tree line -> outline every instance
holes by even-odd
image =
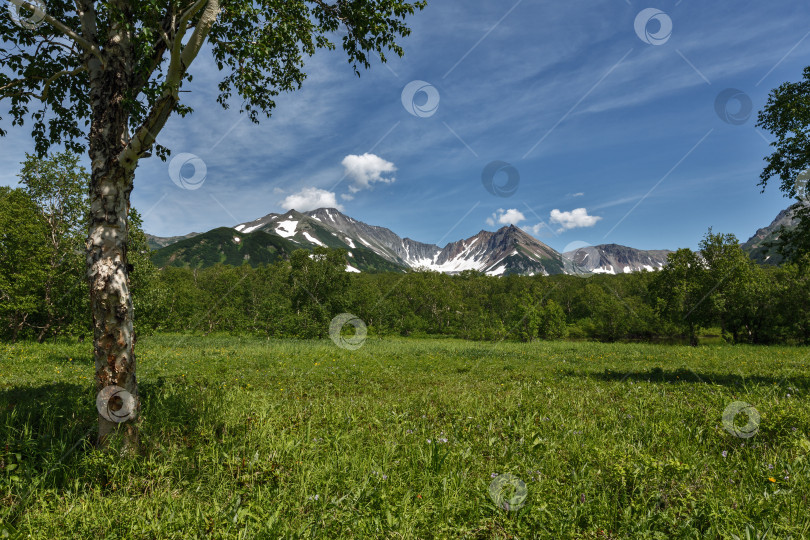
[[[681,249],[671,254],[665,268],[659,271],[585,277],[563,275],[490,277],[470,270],[454,276],[433,272],[358,274],[345,272],[345,253],[339,250],[295,251],[289,260],[256,267],[219,265],[204,269],[167,267],[159,270],[150,262],[148,245],[137,212],[131,209],[128,245],[129,274],[139,332],[222,332],[276,337],[325,338],[332,317],[347,311],[363,319],[372,335],[445,336],[476,340],[590,339],[604,341],[669,339],[697,344],[700,333],[712,332],[733,343],[810,343],[810,256],[794,257],[795,262],[778,267],[760,267],[743,252],[736,237],[708,231],[697,250]],[[4,340],[33,339],[42,340],[58,336],[85,337],[92,336],[88,285],[84,273],[83,247],[87,210],[86,175],[75,154],[63,153],[41,160],[29,155],[20,172],[21,188],[0,188],[0,336]]]

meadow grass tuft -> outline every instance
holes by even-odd
[[[378,537],[401,538],[741,538],[810,536],[810,456],[810,410],[807,350],[789,347],[705,346],[697,348],[658,345],[551,342],[491,344],[453,340],[370,339],[357,351],[339,349],[331,342],[161,335],[138,341],[142,456],[128,457],[94,448],[96,414],[91,353],[88,344],[0,344],[0,535],[40,538],[359,538]],[[737,437],[723,427],[723,411],[736,400],[753,405],[762,417],[751,438]],[[492,479],[509,473],[527,485],[526,501],[507,510],[489,495]],[[733,420],[739,428],[748,420],[743,413]]]

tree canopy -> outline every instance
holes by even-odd
[[[779,189],[787,196],[806,203],[810,200],[810,130],[810,66],[803,71],[803,79],[798,82],[786,82],[770,92],[766,107],[759,113],[757,126],[768,130],[777,139],[770,144],[775,150],[765,158],[766,166],[760,176],[759,184],[764,191],[769,181],[776,177],[780,180]],[[798,219],[798,226],[792,230],[782,227],[777,247],[780,254],[789,262],[800,262],[805,254],[810,253],[810,208],[806,204],[797,208],[795,215]]]
[[[341,45],[354,72],[369,67],[375,55],[385,61],[388,51],[400,55],[404,52],[396,40],[411,33],[404,19],[426,5],[425,1],[405,2],[394,0],[247,0],[114,0],[110,2],[50,0],[45,10],[33,15],[38,6],[26,0],[18,0],[20,17],[32,16],[35,24],[20,24],[9,17],[0,17],[0,101],[5,101],[14,126],[33,120],[31,132],[41,156],[57,141],[77,152],[83,151],[93,110],[92,79],[103,77],[122,79],[107,82],[120,86],[128,130],[132,135],[125,150],[130,160],[145,153],[171,113],[186,114],[193,110],[180,102],[180,88],[192,78],[189,67],[204,45],[221,73],[217,101],[226,109],[237,99],[239,109],[257,123],[261,115],[269,116],[275,106],[274,97],[283,92],[298,89],[305,79],[304,62],[319,49],[333,49]],[[165,158],[168,149],[158,145],[157,152]],[[119,62],[121,70],[109,69]],[[341,37],[335,31],[346,30]]]

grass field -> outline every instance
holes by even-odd
[[[132,458],[94,449],[95,397],[89,344],[0,344],[0,536],[44,538],[372,538],[734,538],[805,538],[810,536],[810,415],[808,349],[781,347],[679,346],[578,343],[475,343],[452,340],[369,340],[357,351],[342,350],[329,341],[270,341],[252,338],[163,336],[142,339],[138,344],[143,456]],[[736,416],[737,436],[723,427],[723,410],[735,401],[749,402],[761,415],[757,426],[743,413]],[[495,476],[517,489],[506,504],[489,494]]]

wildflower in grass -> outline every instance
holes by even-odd
[[[726,458],[728,454],[729,453],[725,450],[721,452],[722,457],[725,458]]]
[[[427,443],[430,444],[432,442],[431,439],[427,439]]]
[[[498,475],[499,477],[498,473],[492,473],[491,476],[491,478],[496,478]]]
[[[774,468],[773,464],[769,464],[768,467],[769,470],[772,470]]]
[[[442,443],[447,443],[448,441],[449,440],[445,438],[441,438],[437,440]]]
[[[773,483],[777,483],[776,482],[775,478],[771,477],[769,477],[768,480],[769,481]]]

